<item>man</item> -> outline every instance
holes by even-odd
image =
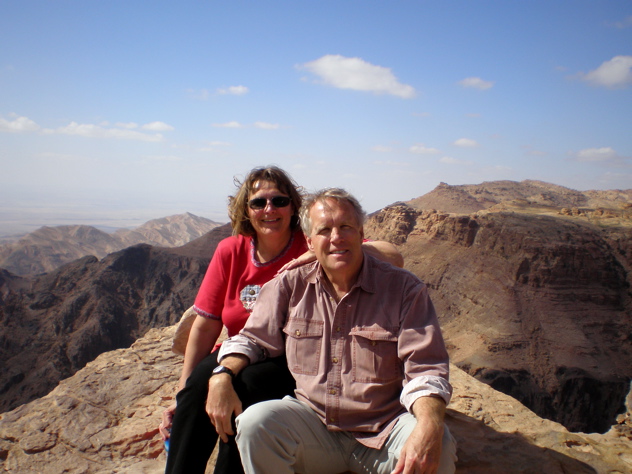
[[[374,259],[362,251],[364,213],[356,199],[341,189],[327,189],[307,198],[301,211],[301,221],[308,245],[316,253],[316,262],[283,273],[263,287],[250,319],[239,335],[224,342],[219,356],[222,369],[210,379],[207,406],[212,421],[223,440],[233,433],[230,417],[237,414],[237,440],[246,473],[337,473],[348,470],[365,473],[454,473],[456,444],[442,421],[452,388],[448,381],[448,357],[433,307],[424,284],[411,273]],[[284,353],[296,382],[296,396],[255,404],[241,414],[241,405],[232,387],[232,377],[248,365]]]

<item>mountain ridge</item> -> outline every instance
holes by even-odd
[[[550,204],[505,190],[502,198],[493,194],[494,186],[509,188],[512,182],[485,183],[487,207],[469,214],[395,204],[371,215],[365,226],[366,237],[394,242],[405,257],[405,266],[427,283],[438,313],[452,361],[475,378],[518,399],[541,416],[558,421],[573,431],[604,432],[623,411],[632,376],[632,319],[631,308],[632,230],[626,191],[604,192],[609,208],[562,208],[570,202],[554,195],[555,187],[536,186]],[[222,226],[182,247],[162,249],[142,245],[128,248],[100,261],[92,258],[35,278],[21,278],[6,272],[0,273],[0,359],[7,370],[0,377],[0,399],[6,408],[40,396],[31,390],[42,382],[27,379],[31,371],[59,377],[46,380],[48,392],[60,378],[65,378],[96,353],[83,353],[79,329],[92,338],[124,324],[135,337],[150,327],[172,324],[193,301],[206,264],[212,255],[213,243],[230,234],[230,226]],[[38,328],[40,347],[47,348],[18,370],[16,363],[21,342],[34,340],[31,333]],[[462,198],[464,189],[438,185],[449,204]],[[474,201],[483,194],[473,184],[467,192]],[[36,365],[40,359],[51,365],[48,372]],[[177,297],[171,302],[163,295],[170,292]]]
[[[100,259],[111,253],[141,243],[163,247],[178,247],[203,235],[221,224],[187,212],[185,213],[151,220],[133,229],[119,229],[112,233],[102,231],[93,226],[79,225],[69,225],[50,227],[44,226],[22,237],[15,242],[0,245],[0,267],[8,270],[17,275],[24,276],[33,275],[52,271],[64,264],[91,254]]]

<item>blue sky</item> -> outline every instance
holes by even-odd
[[[356,195],[369,212],[423,195],[442,182],[455,185],[487,181],[537,179],[579,190],[632,188],[632,2],[627,1],[295,1],[2,1],[0,6],[0,235],[65,223],[125,226],[185,211],[226,222],[226,197],[234,190],[233,179],[257,165],[278,164],[308,190],[342,185]]]

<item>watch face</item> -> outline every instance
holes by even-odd
[[[227,373],[232,377],[234,376],[233,372],[228,368],[224,366],[220,365],[213,369],[213,374]]]

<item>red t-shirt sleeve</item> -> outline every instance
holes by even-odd
[[[224,306],[229,278],[227,273],[231,268],[231,256],[230,245],[233,238],[228,238],[221,241],[215,251],[195,300],[194,308],[197,313],[208,318],[220,320]]]

